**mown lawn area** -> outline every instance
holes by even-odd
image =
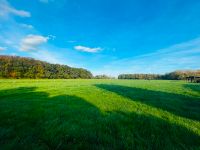
[[[29,80],[16,80],[0,79],[0,150],[9,149],[42,149],[131,149],[160,149],[162,150],[167,149],[171,150],[176,149],[200,149],[200,84],[191,83],[187,83],[183,81],[123,80]]]

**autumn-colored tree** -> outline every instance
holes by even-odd
[[[30,58],[14,56],[8,56],[0,55],[0,77],[3,78],[32,78],[30,79],[39,78],[43,78],[56,79],[63,78],[61,79],[78,78],[86,78],[84,79],[92,78],[93,76],[90,71],[80,68],[73,68],[66,65],[52,64],[42,61],[37,60]]]

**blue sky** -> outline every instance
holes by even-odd
[[[12,55],[32,57],[37,59],[55,63],[64,64],[75,67],[82,67],[88,69],[94,74],[106,74],[115,76],[121,73],[166,73],[174,70],[187,69],[200,69],[200,0],[169,0],[165,1],[161,0],[85,0],[33,0],[29,1],[25,0],[0,0],[0,55]]]

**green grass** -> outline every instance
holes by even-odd
[[[133,80],[0,80],[0,149],[95,149],[170,149],[200,149],[200,84],[187,83],[183,81],[155,81]]]

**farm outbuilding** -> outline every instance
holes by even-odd
[[[200,76],[188,76],[187,78],[186,76],[186,80],[189,82],[195,82],[200,83]]]

